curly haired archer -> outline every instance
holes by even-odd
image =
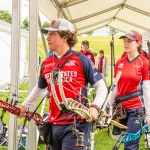
[[[61,37],[66,38],[67,38],[67,42],[70,48],[74,47],[77,42],[78,42],[76,32],[70,32],[69,30],[67,31],[58,31],[58,33]]]

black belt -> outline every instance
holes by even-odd
[[[137,91],[123,96],[121,97],[119,97],[115,99],[117,103],[119,103],[132,98],[143,95],[144,94],[140,91]]]

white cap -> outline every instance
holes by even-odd
[[[72,23],[65,19],[59,18],[52,20],[51,25],[50,23],[50,27],[45,28],[41,29],[41,32],[44,33],[48,33],[48,31],[65,31],[69,30],[70,32],[74,32],[75,31]]]

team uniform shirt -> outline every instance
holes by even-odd
[[[149,55],[146,51],[142,50],[141,51],[141,55],[142,55],[149,60]],[[122,58],[126,57],[128,55],[126,54],[128,53],[124,52],[121,57]],[[149,75],[150,73],[150,64],[148,64],[149,66]]]
[[[148,60],[142,55],[140,54],[130,62],[127,56],[127,55],[119,60],[118,61],[116,64],[115,69],[115,78],[118,72],[119,71],[123,72],[122,73],[121,77],[118,83],[118,92],[116,97],[120,97],[124,96],[128,94],[130,94],[137,91],[141,91],[142,93],[142,82],[145,80],[149,80],[149,75],[148,73],[149,67],[148,63],[149,64]],[[125,110],[128,110],[136,108],[140,108],[144,107],[144,103],[143,96],[136,96],[138,97],[131,98],[120,103],[124,106]]]
[[[84,52],[81,50],[80,52],[86,56],[90,59],[91,59],[91,60],[95,65],[95,60],[93,54],[90,52],[89,51],[85,52]]]
[[[126,57],[127,56],[127,52],[124,52],[121,57],[122,58]]]
[[[81,97],[79,96],[81,92],[84,96],[87,96],[87,91],[86,87],[87,83],[94,84],[98,82],[98,81],[102,79],[102,77],[95,68],[93,64],[90,59],[80,53],[78,53],[69,59],[61,69],[63,73],[63,87],[64,93],[66,98],[72,98],[74,99],[78,97],[77,101],[81,101],[82,104],[88,107],[87,98],[86,100],[83,96]],[[75,52],[71,50],[68,50],[64,56],[63,56],[59,59],[57,56],[53,55],[47,58],[42,64],[41,71],[38,84],[38,87],[42,89],[47,87],[49,92],[49,96],[50,108],[49,106],[50,115],[48,121],[54,124],[73,124],[74,120],[73,119],[74,114],[72,112],[68,113],[62,113],[57,106],[54,100],[54,98],[51,91],[50,83],[51,77],[50,79],[50,74],[54,69],[58,69],[60,65],[62,65],[64,61],[70,57]],[[56,93],[60,102],[62,102],[61,96],[60,96],[58,84],[56,83],[55,85]],[[77,121],[84,121],[79,117],[81,116],[77,116]]]

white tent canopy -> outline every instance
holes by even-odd
[[[114,28],[123,32],[126,32],[133,29],[138,31],[142,34],[145,30],[146,31],[150,32],[150,0],[39,0],[39,10],[47,17],[51,20],[59,16],[57,13],[57,11],[62,13],[64,17],[70,20],[74,25],[79,34],[87,33],[87,32],[95,30],[102,27],[109,26]]]

